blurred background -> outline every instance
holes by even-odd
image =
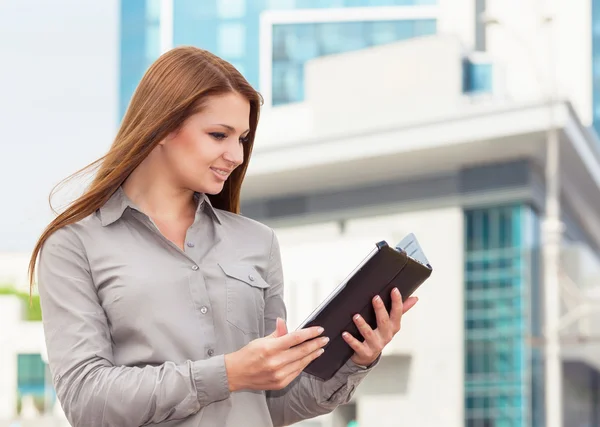
[[[600,426],[600,59],[600,0],[0,0],[0,416],[0,426],[68,426],[57,402],[48,369],[38,299],[28,304],[27,261],[38,235],[53,216],[46,199],[54,184],[107,152],[135,88],[148,66],[162,53],[177,45],[193,45],[207,49],[233,63],[264,96],[265,104],[243,193],[242,213],[276,228],[282,247],[290,328],[296,327],[381,239],[393,244],[414,231],[435,271],[419,291],[420,303],[403,321],[403,330],[388,347],[380,364],[356,391],[353,401],[329,415],[300,424],[304,427],[430,426],[435,427],[579,427]],[[82,189],[80,181],[53,200],[58,209]]]

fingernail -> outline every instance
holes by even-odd
[[[398,288],[394,288],[393,291],[396,295],[400,295],[400,290],[399,292]]]
[[[321,355],[323,354],[325,350],[323,348],[319,349],[319,350],[318,354]]]
[[[374,302],[379,303],[381,300],[380,295],[379,297],[378,295],[374,297]]]
[[[354,316],[354,320],[358,320],[362,317],[358,314],[357,314]]]
[[[325,337],[321,338],[321,341],[323,345],[327,344],[329,341],[330,340],[329,337]]]
[[[324,328],[320,327],[317,329],[318,333],[318,334],[322,334],[324,332]]]
[[[347,332],[343,332],[342,335],[344,338],[349,338],[350,334]]]

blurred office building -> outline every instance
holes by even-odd
[[[468,0],[310,0],[110,1],[90,7],[63,0],[44,7],[44,13],[59,19],[57,4],[67,4],[81,19],[66,30],[77,30],[77,40],[57,33],[50,36],[48,52],[61,52],[65,66],[75,66],[86,79],[63,81],[67,87],[93,85],[88,94],[63,93],[64,120],[76,113],[82,120],[61,136],[66,147],[78,147],[80,135],[98,129],[89,139],[89,152],[75,151],[82,159],[105,151],[143,71],[163,52],[177,45],[201,46],[232,62],[265,97],[265,106],[243,192],[242,213],[274,227],[281,241],[290,329],[296,327],[381,239],[394,244],[408,233],[415,233],[434,269],[432,277],[416,292],[421,301],[404,319],[402,331],[386,350],[380,364],[357,389],[353,401],[332,414],[298,424],[304,427],[385,426],[478,427],[599,426],[600,422],[600,244],[600,104],[600,1]],[[0,344],[0,356],[16,373],[23,354],[42,354],[30,347],[8,351]],[[14,373],[1,383],[0,396],[14,395],[20,384]],[[69,45],[87,46],[88,58],[82,63]],[[0,420],[10,417],[16,398],[1,407]]]

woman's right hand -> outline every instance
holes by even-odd
[[[225,355],[225,363],[230,391],[245,389],[264,390],[278,390],[285,387],[298,376],[307,365],[323,353],[322,347],[328,343],[328,337],[319,337],[323,332],[323,328],[313,327],[288,333],[285,322],[278,317],[276,330],[268,336],[254,340],[238,351]]]

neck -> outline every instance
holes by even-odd
[[[141,210],[152,218],[164,220],[176,220],[193,216],[195,209],[194,192],[189,189],[178,187],[172,184],[165,178],[166,174],[159,173],[146,165],[142,162],[130,175],[125,181],[122,186],[125,193]]]

